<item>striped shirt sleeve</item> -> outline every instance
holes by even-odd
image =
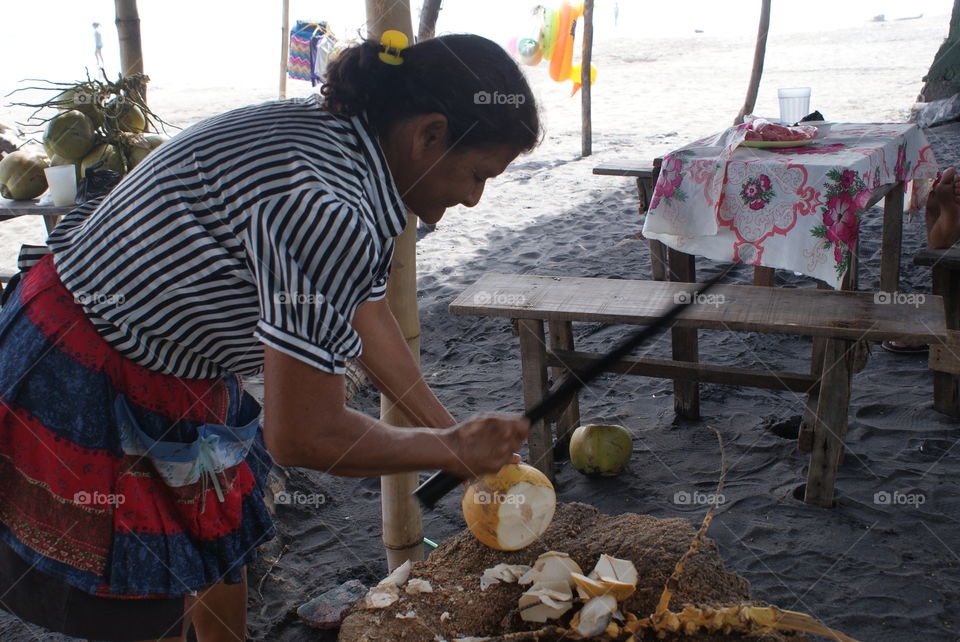
[[[351,325],[357,306],[375,294],[376,268],[381,258],[367,226],[357,211],[328,194],[317,191],[304,191],[294,194],[287,194],[260,204],[250,218],[248,249],[258,291],[260,318],[254,334],[263,343],[331,374],[343,374],[347,360],[359,356],[362,350],[361,339]]]

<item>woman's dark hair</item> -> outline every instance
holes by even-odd
[[[386,64],[377,55],[383,51],[379,43],[368,41],[343,51],[328,68],[326,82],[321,91],[328,111],[340,116],[354,116],[365,112],[379,135],[386,135],[397,121],[412,116],[429,113],[441,113],[448,119],[449,145],[470,148],[507,144],[523,152],[532,150],[540,142],[541,132],[536,101],[518,65],[499,45],[483,37],[469,34],[454,34],[428,39],[402,50],[402,65]]]

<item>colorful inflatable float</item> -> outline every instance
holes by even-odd
[[[577,61],[582,50],[582,24],[578,30],[578,21],[583,17],[583,4],[563,1],[557,10],[540,5],[533,11],[534,19],[531,29],[525,35],[513,38],[507,47],[523,63],[530,66],[538,66],[543,59],[549,61],[549,72],[552,79],[557,82],[573,81],[574,85],[571,95],[575,94],[580,88],[581,66]],[[596,81],[597,69],[591,64],[590,74],[591,84]]]

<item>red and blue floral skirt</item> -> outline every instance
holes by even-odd
[[[181,597],[221,581],[239,584],[243,567],[255,558],[257,547],[275,534],[272,521],[263,501],[263,485],[272,462],[265,449],[259,422],[260,405],[243,390],[236,375],[210,379],[185,379],[162,374],[135,364],[104,341],[58,277],[50,255],[29,270],[0,311],[0,539],[37,571],[91,595],[113,598]]]

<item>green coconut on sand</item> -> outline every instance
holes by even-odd
[[[500,563],[531,565],[541,553],[551,550],[566,552],[585,570],[591,570],[602,553],[633,561],[640,577],[636,592],[619,605],[642,619],[653,612],[662,591],[678,560],[688,549],[697,529],[685,519],[664,519],[629,513],[609,517],[584,503],[557,504],[557,508],[552,525],[540,540],[523,550],[512,552],[495,551],[481,544],[466,530],[441,544],[425,561],[414,563],[409,577],[430,581],[434,592],[409,595],[401,589],[399,601],[384,609],[368,609],[360,601],[342,624],[338,640],[345,642],[397,640],[430,642],[468,637],[484,637],[550,641],[569,639],[552,626],[523,622],[518,615],[517,600],[527,587],[499,582],[481,591],[478,583],[484,570]],[[685,603],[701,606],[721,607],[751,602],[749,582],[737,574],[726,571],[715,543],[706,537],[697,553],[689,559],[669,607],[679,611]],[[806,637],[772,633],[751,638],[763,640],[802,640]],[[740,635],[705,634],[682,639],[727,640]],[[566,626],[578,607],[573,608],[557,623]],[[639,639],[657,639],[651,632]],[[405,619],[411,611],[415,617]]]

